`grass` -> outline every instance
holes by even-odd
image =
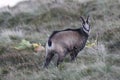
[[[8,12],[2,13],[0,13],[0,63],[1,61],[0,68],[0,80],[119,80],[120,78],[120,53],[119,49],[120,49],[119,45],[120,41],[119,42],[120,34],[119,36],[120,30],[120,24],[119,15],[120,11],[119,0],[113,0],[115,1],[107,0],[91,0],[87,2],[80,3],[80,2],[76,0],[72,0],[70,1],[66,1],[62,3],[56,3],[54,2],[42,4],[41,7],[37,12],[41,12],[39,13],[21,13],[14,15]],[[79,18],[79,16],[85,16],[90,15],[91,30],[89,40],[91,42],[95,42],[93,41],[97,40],[97,43],[93,46],[88,48],[86,47],[80,52],[77,58],[74,62],[69,62],[69,54],[66,58],[62,64],[61,64],[57,67],[55,66],[56,62],[56,58],[55,56],[48,68],[49,69],[43,69],[42,67],[45,57],[45,51],[36,53],[32,49],[18,50],[14,49],[15,46],[19,44],[22,39],[25,39],[31,42],[35,42],[40,43],[44,46],[50,34],[55,30],[59,30],[67,28],[77,28],[81,26],[81,22]],[[45,10],[44,9],[42,13],[42,5]]]
[[[10,80],[15,79],[19,80],[23,79],[30,80],[66,80],[86,80],[93,79],[98,80],[107,79],[111,80],[114,79],[119,79],[119,71],[114,71],[116,70],[120,70],[119,65],[115,65],[119,63],[119,56],[111,55],[107,54],[105,47],[102,43],[99,43],[99,44],[95,46],[88,49],[86,48],[80,53],[79,54],[76,61],[71,63],[72,62],[64,61],[58,68],[54,66],[54,61],[50,64],[48,69],[42,69],[42,65],[43,59],[44,59],[44,53],[39,53],[43,55],[36,55],[35,55],[31,53],[28,53],[28,50],[27,53],[23,52],[19,53],[19,55],[17,59],[17,55],[13,54],[13,56],[14,58],[12,58],[12,54],[11,53],[11,58],[15,60],[11,60],[9,55],[5,58],[4,56],[5,64],[8,61],[9,65],[5,67],[1,70],[1,72],[4,76],[3,80]],[[42,58],[41,60],[39,59]],[[7,58],[8,60],[6,60]],[[3,64],[2,62],[1,64]],[[11,66],[10,64],[11,62]],[[98,78],[99,76],[99,79]]]

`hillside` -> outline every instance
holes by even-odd
[[[115,1],[109,0],[27,0],[29,1],[24,1],[19,3],[15,6],[13,7],[9,7],[1,8],[0,11],[0,63],[1,61],[0,68],[0,80],[120,80],[120,24],[120,0],[113,0]],[[69,55],[65,58],[64,62],[59,66],[55,68],[56,61],[56,57],[53,59],[48,69],[43,69],[42,67],[45,57],[45,50],[36,52],[35,51],[34,47],[30,47],[34,43],[41,44],[41,46],[45,47],[45,44],[50,34],[55,30],[60,30],[68,28],[79,28],[81,25],[80,15],[86,18],[89,14],[90,18],[90,22],[91,30],[87,45],[86,46],[90,45],[88,46],[90,47],[85,47],[79,54],[76,60],[77,61],[71,62],[69,60]]]

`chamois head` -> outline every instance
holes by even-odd
[[[80,17],[82,21],[82,27],[84,31],[85,31],[88,35],[90,30],[89,19],[89,15],[85,21],[83,17]]]

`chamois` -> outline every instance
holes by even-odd
[[[54,54],[58,54],[57,67],[61,61],[62,62],[64,58],[66,55],[67,54],[69,53],[71,57],[71,61],[73,61],[81,50],[84,48],[89,35],[90,27],[88,19],[89,19],[89,15],[85,21],[82,16],[81,18],[80,16],[80,18],[82,21],[82,27],[81,27],[77,29],[67,29],[59,31],[54,31],[49,38],[46,44],[46,54],[45,61],[43,67],[47,67],[49,64],[51,60],[54,55]]]

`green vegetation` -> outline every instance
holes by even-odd
[[[77,0],[65,0],[67,1],[62,0],[65,2],[61,3],[54,2],[42,4],[40,8],[37,12],[41,12],[39,13],[27,13],[21,12],[17,14],[13,14],[9,12],[6,12],[0,13],[0,80],[119,80],[120,78],[120,13],[120,0],[92,0],[85,2],[82,3]],[[45,46],[46,41],[49,35],[55,30],[59,30],[67,28],[78,28],[81,26],[81,22],[79,18],[81,16],[87,17],[85,16],[90,15],[90,20],[91,30],[89,39],[89,43],[94,43],[94,45],[89,47],[85,47],[79,54],[77,58],[74,62],[69,62],[69,55],[65,58],[64,62],[57,67],[55,66],[56,62],[56,59],[57,55],[55,56],[50,65],[48,69],[43,69],[42,66],[44,61],[45,55],[45,51],[40,52],[36,52],[30,48],[26,48],[26,45],[28,45],[31,43],[41,43],[42,46]],[[19,50],[14,48],[18,45],[25,49]],[[45,9],[43,12],[42,7],[42,5]],[[25,42],[21,42],[22,40],[26,40]]]

